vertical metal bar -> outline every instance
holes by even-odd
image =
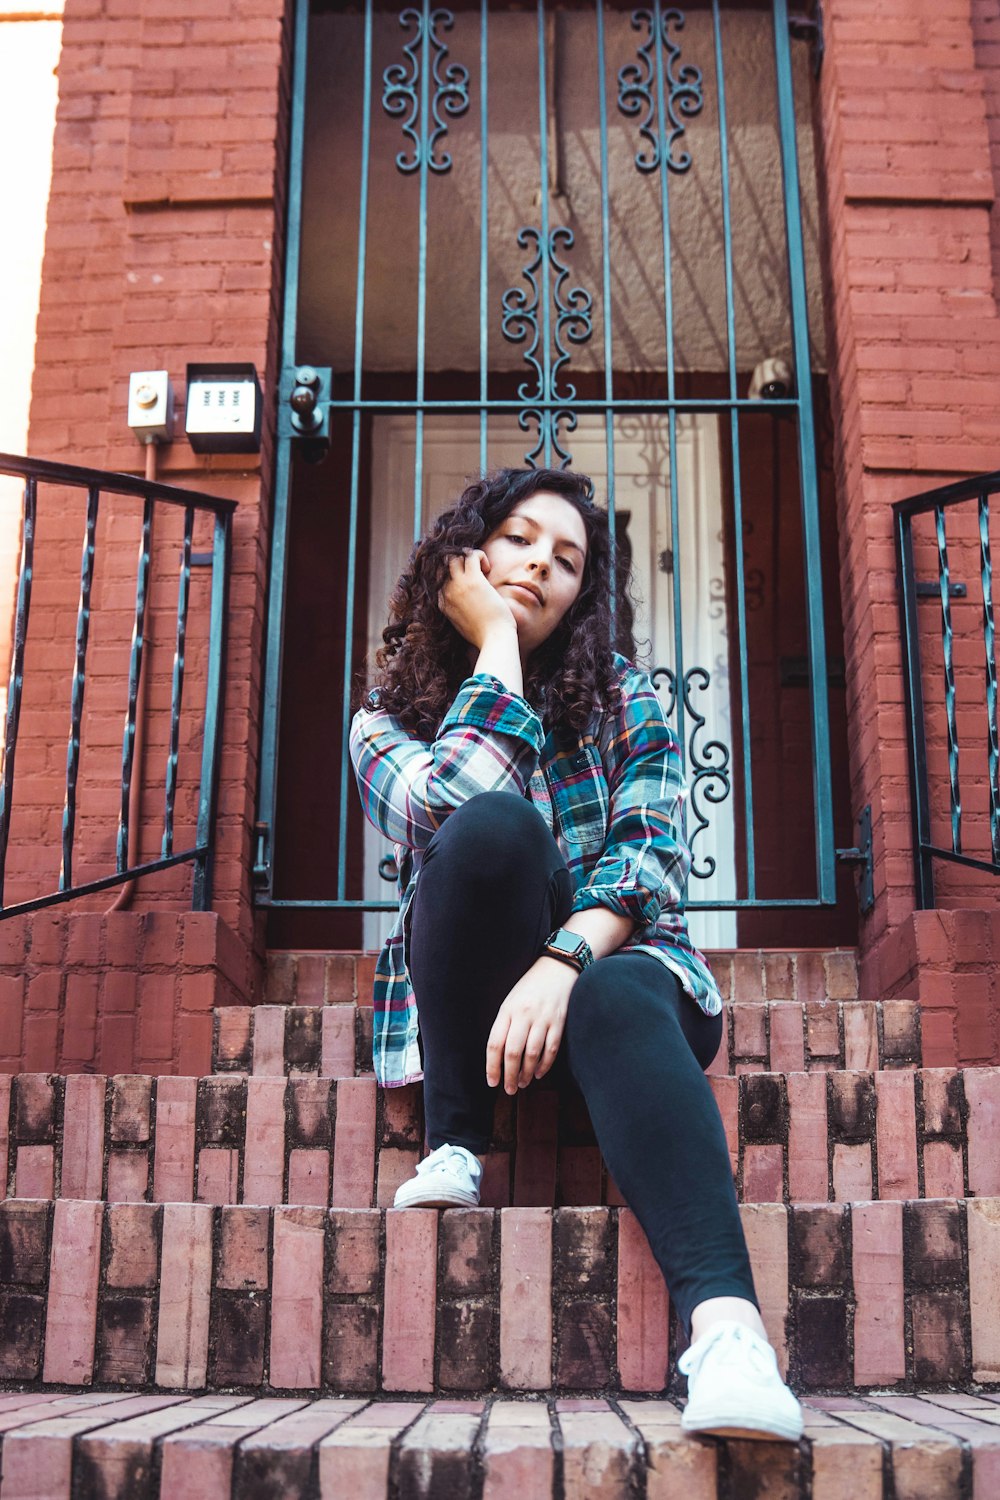
[[[666,106],[664,83],[662,48],[664,18],[660,0],[654,0],[653,15],[653,52],[655,63],[657,138],[661,209],[662,246],[665,300],[664,304],[667,369],[667,397],[672,403],[675,398],[675,372],[672,274],[672,248],[670,218],[668,148],[664,125]]]
[[[29,619],[37,506],[37,483],[33,475],[25,479],[23,498],[22,546],[14,626],[14,643],[7,703],[2,780],[0,784],[0,910],[3,904],[6,856],[13,799],[15,762],[23,682],[25,643]]]
[[[121,791],[121,808],[118,825],[116,870],[120,875],[128,870],[129,804],[134,762],[137,705],[145,640],[145,620],[148,597],[152,528],[155,501],[148,495],[144,502],[143,519],[137,568],[136,603],[131,645],[126,719],[123,737]]]
[[[217,799],[221,747],[227,641],[226,626],[232,519],[229,512],[223,515],[216,514],[214,527],[209,632],[209,647],[204,718],[204,730],[196,841],[200,852],[195,863],[192,904],[194,910],[208,910],[211,904],[213,868],[215,851],[213,836]]]
[[[261,756],[259,773],[258,820],[268,831],[268,851],[255,851],[256,876],[264,899],[270,896],[274,864],[275,815],[278,766],[278,735],[281,693],[284,612],[287,581],[287,554],[291,459],[291,437],[279,436],[276,446],[275,475],[269,573],[269,594],[262,715]],[[292,65],[284,292],[282,322],[282,371],[289,371],[296,361],[297,313],[301,248],[302,184],[305,124],[305,93],[310,0],[296,0]],[[291,393],[283,387],[284,397]]]
[[[933,909],[935,901],[932,858],[928,848],[930,841],[930,816],[927,780],[925,722],[923,700],[921,658],[911,517],[901,510],[896,512],[897,589],[900,602],[901,632],[911,775],[915,890],[918,909]]]
[[[605,399],[609,404],[605,413],[605,429],[608,494],[608,513],[611,548],[611,626],[613,643],[617,636],[617,556],[614,435],[613,382],[612,309],[610,270],[610,221],[607,106],[606,97],[606,63],[603,0],[596,0],[595,8],[597,35],[597,68],[600,138],[601,235]]]
[[[414,507],[413,540],[418,542],[423,532],[422,507],[424,420],[426,332],[427,228],[429,158],[428,137],[428,100],[430,57],[430,33],[431,23],[430,0],[423,0],[420,79],[418,250],[416,393],[414,477]]]
[[[723,54],[719,0],[712,0],[712,10],[717,89],[717,107],[719,135],[721,189],[723,214],[725,289],[729,387],[730,401],[737,400],[736,349],[733,279],[731,200],[728,154],[728,133]]]
[[[938,504],[934,511],[938,563],[946,717],[947,721],[952,847],[955,853],[961,853],[961,799],[959,779],[959,749],[957,727],[953,645],[953,628],[950,601],[950,573],[945,530],[944,507]]]
[[[178,771],[180,724],[185,664],[186,634],[191,574],[191,561],[194,509],[188,506],[185,510],[181,563],[179,572],[177,622],[172,682],[171,718],[165,784],[165,812],[162,854],[165,858],[173,853],[174,817]]]
[[[545,31],[545,0],[537,0],[538,67],[539,73],[540,185],[540,228],[541,272],[539,294],[542,308],[543,400],[540,416],[544,435],[543,467],[552,467],[552,436],[554,413],[547,410],[544,404],[552,399],[551,361],[550,254],[548,131],[548,110]]]
[[[991,543],[989,533],[989,495],[984,492],[979,496],[978,507],[983,605],[983,620],[985,660],[988,759],[991,849],[994,864],[1000,865],[1000,737],[998,733],[997,684],[994,607],[993,603]]]
[[[487,464],[488,415],[486,405],[488,398],[488,76],[488,0],[481,0],[480,49],[480,170],[481,214],[480,257],[480,416],[480,469],[485,471]]]
[[[359,501],[359,474],[361,431],[361,411],[356,405],[353,413],[349,524],[349,535],[342,691],[341,752],[337,870],[337,900],[346,900],[347,831],[349,775],[349,738],[351,714],[351,688],[357,559],[357,528]],[[354,367],[354,401],[360,402],[363,347],[371,123],[372,42],[372,0],[365,0],[364,65],[361,172],[358,241]]]
[[[88,507],[81,562],[81,578],[76,633],[76,650],[71,692],[71,723],[67,749],[66,782],[62,828],[62,859],[58,887],[61,892],[72,887],[72,860],[76,813],[76,797],[81,745],[80,741],[86,672],[86,656],[89,633],[91,595],[94,572],[95,538],[99,504],[99,488],[91,485],[88,489]]]
[[[672,273],[672,246],[670,218],[668,147],[665,129],[666,104],[662,50],[664,17],[660,0],[653,0],[653,52],[655,63],[657,134],[664,283],[664,304],[668,399],[672,404],[676,399]],[[682,767],[686,767],[687,753],[685,721],[684,666],[681,567],[675,566],[671,577],[674,621],[674,668],[676,676],[676,694],[677,736],[680,746]],[[668,454],[671,542],[672,555],[676,560],[681,558],[675,408],[671,404],[668,414]]]
[[[302,196],[306,103],[306,88],[310,0],[295,0],[288,177],[288,209],[286,229],[282,340],[282,362],[285,369],[296,364],[297,323],[302,222]]]
[[[816,825],[817,884],[820,901],[834,903],[836,898],[826,647],[823,604],[817,474],[806,295],[805,266],[800,203],[787,0],[774,0],[774,28],[779,122],[792,321],[793,348],[798,410],[798,435],[806,588],[812,719],[814,801]]]
[[[735,561],[737,591],[737,637],[741,709],[740,724],[743,770],[743,798],[746,846],[747,898],[756,900],[755,833],[747,639],[739,417],[737,406],[730,406],[730,429],[732,464]],[[712,2],[720,155],[720,174],[723,214],[726,311],[730,401],[735,403],[737,396],[737,379],[730,177],[728,155],[728,127],[721,22],[718,0]]]
[[[682,603],[682,569],[677,562],[682,556],[679,519],[679,499],[677,473],[676,409],[672,405],[668,412],[668,449],[671,549],[675,564],[671,576],[674,623],[674,648],[676,683],[676,727],[681,757],[682,769],[686,771],[688,750],[685,721],[686,704]],[[682,826],[686,828],[687,798],[682,804]]]

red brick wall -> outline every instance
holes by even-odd
[[[249,890],[264,622],[268,512],[277,358],[289,28],[281,0],[67,0],[29,442],[32,455],[142,473],[145,455],[125,424],[129,372],[162,368],[171,372],[182,416],[184,369],[189,359],[224,358],[254,361],[263,380],[267,415],[261,456],[198,458],[181,438],[160,451],[160,478],[236,500],[214,908],[248,954],[262,945]],[[69,697],[84,511],[79,499],[42,491],[7,897],[9,903],[52,888],[58,870]],[[84,880],[113,869],[127,670],[141,507],[109,496],[102,504],[85,716],[75,879]],[[153,554],[150,678],[141,856],[156,857],[160,844],[176,607],[179,518],[158,514]],[[208,578],[197,571],[193,579],[177,848],[193,827],[204,687]],[[134,1062],[157,1072],[176,1068],[181,1053],[191,1062],[181,993],[131,1002]],[[65,1050],[64,1026],[35,1028],[45,1045],[29,1043],[34,1002],[29,986],[22,1039],[37,1067],[101,1067],[133,1065],[119,1044],[102,1041],[107,984],[87,1009],[90,1042]],[[190,907],[190,866],[140,881],[134,913]],[[258,971],[228,963],[233,996],[252,992]],[[74,903],[74,911],[103,912],[115,897],[114,890]],[[12,935],[3,945],[6,973],[17,963]],[[147,1045],[144,1037],[154,1025],[171,1040]],[[202,1023],[194,1051],[208,1063]],[[200,527],[194,547],[210,546],[208,526]],[[30,952],[33,923],[19,924]],[[141,962],[138,936],[130,960]]]
[[[977,71],[970,0],[833,0],[823,8],[828,42],[820,84],[820,155],[826,227],[832,390],[838,430],[837,459],[854,804],[872,804],[876,866],[876,909],[862,925],[862,992],[870,996],[902,982],[898,943],[886,944],[889,932],[909,924],[913,905],[910,818],[890,502],[963,475],[995,468],[1000,460],[1000,329],[991,266],[990,220],[993,186],[982,71]],[[962,872],[944,873],[941,898],[954,906],[996,901],[996,888]],[[954,984],[936,1009],[953,1048],[956,998]],[[992,1012],[992,1046],[998,1041]]]

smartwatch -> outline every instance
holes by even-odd
[[[579,973],[594,962],[594,956],[589,944],[585,938],[564,928],[558,928],[550,935],[543,949],[543,953],[571,966]]]

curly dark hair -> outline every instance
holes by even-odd
[[[375,655],[375,681],[363,697],[364,707],[380,707],[399,719],[408,733],[424,740],[433,739],[462,682],[470,675],[469,645],[437,606],[439,592],[448,578],[449,559],[481,546],[522,499],[542,490],[564,497],[582,516],[587,536],[587,556],[579,595],[551,636],[536,649],[526,665],[524,694],[541,716],[546,729],[563,728],[580,733],[595,710],[617,709],[620,704],[611,621],[611,553],[607,513],[595,504],[591,478],[566,470],[498,468],[469,483],[457,501],[439,517],[426,537],[416,544],[389,600],[389,622],[382,634],[384,644]],[[627,593],[619,578],[619,599]]]

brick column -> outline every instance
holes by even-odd
[[[863,996],[921,992],[913,915],[910,809],[891,502],[964,475],[994,469],[1000,459],[1000,327],[991,270],[990,209],[994,194],[983,86],[973,47],[972,0],[829,0],[824,9],[827,48],[819,88],[819,154],[825,229],[832,396],[838,432],[837,476],[854,811],[872,804],[877,903],[861,930],[861,983]],[[958,1048],[954,988],[940,985],[924,999],[925,1060],[954,1060]],[[942,898],[953,905],[994,905],[995,887],[948,872]],[[993,999],[982,1019],[987,1031],[973,1050],[995,1049]],[[964,956],[989,963],[988,947]]]

